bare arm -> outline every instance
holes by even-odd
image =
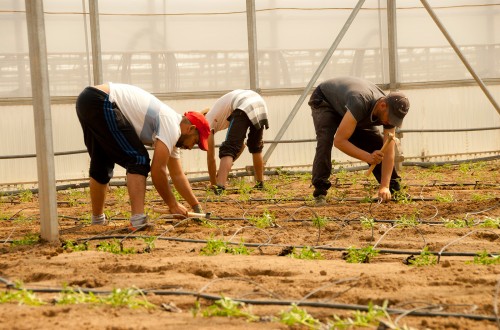
[[[180,214],[187,215],[187,210],[185,207],[178,203],[171,189],[168,178],[167,167],[170,161],[170,152],[167,146],[162,141],[157,139],[155,143],[155,148],[151,165],[151,175],[153,183],[156,189],[169,208],[172,214]]]
[[[348,140],[355,130],[357,122],[349,111],[347,112],[343,118],[334,138],[334,146],[350,156],[366,162],[370,164],[377,164],[382,162],[382,176],[378,194],[380,198],[386,201],[391,199],[391,194],[389,188],[390,179],[394,162],[394,142],[391,142],[387,147],[385,152],[378,150],[369,153],[357,147],[350,142]],[[384,142],[387,137],[387,133],[394,133],[395,129],[390,130],[384,130]]]
[[[216,174],[217,170],[215,154],[215,144],[214,133],[213,129],[211,133],[209,136],[208,141],[207,160],[207,164],[210,180],[211,185],[216,185],[217,181],[216,180]]]
[[[176,189],[182,197],[186,200],[188,204],[192,207],[199,204],[199,203],[191,188],[191,186],[184,172],[183,172],[180,159],[171,157],[168,162],[168,167],[172,181]]]
[[[393,140],[387,146],[384,152],[383,157],[382,164],[381,181],[379,191],[379,197],[385,200],[391,200],[391,194],[389,189],[391,177],[394,165],[395,155],[394,149],[395,143]],[[384,143],[388,138],[389,133],[395,134],[395,128],[390,129],[384,129]]]
[[[348,111],[344,116],[338,128],[334,138],[334,146],[346,154],[350,156],[371,164],[374,163],[374,159],[373,155],[357,147],[348,140],[352,135],[356,127],[357,122],[350,112]]]

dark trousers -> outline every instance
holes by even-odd
[[[315,155],[312,172],[312,183],[315,188],[314,197],[326,194],[331,185],[329,178],[331,174],[332,162],[332,149],[334,136],[340,124],[342,117],[333,110],[330,106],[324,102],[317,107],[312,106],[312,115],[316,133],[316,138],[317,142]],[[383,136],[376,127],[370,127],[368,128],[356,128],[349,140],[353,144],[357,147],[370,153],[376,150],[381,150],[383,143]],[[390,188],[392,192],[400,190],[399,179],[401,179],[393,167],[390,184]],[[382,169],[381,162],[374,167],[373,174],[378,182],[381,183]]]
[[[227,131],[225,140],[221,145],[219,149],[219,157],[222,158],[226,156],[230,156],[234,159],[236,159],[244,143],[244,141],[248,130],[247,146],[250,153],[261,153],[263,149],[263,127],[256,129],[245,112],[236,108],[228,119],[230,123]]]
[[[144,145],[140,140],[134,129],[121,112],[117,106],[109,101],[109,96],[104,92],[92,87],[87,87],[78,97],[76,103],[76,111],[83,130],[85,144],[89,153],[91,159],[90,164],[89,175],[98,182],[102,184],[108,183],[112,177],[115,164],[118,164],[126,169],[128,173],[135,174],[139,174],[147,177],[150,170],[150,160],[148,152]]]

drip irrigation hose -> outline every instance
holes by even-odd
[[[237,245],[243,245],[247,247],[265,247],[292,248],[301,249],[306,247],[310,247],[314,249],[320,250],[344,252],[349,250],[349,247],[306,246],[302,245],[275,244],[265,243],[245,243],[227,242],[228,244]],[[136,235],[108,235],[104,236],[93,236],[89,238],[80,238],[75,241],[80,241],[103,240],[112,239],[135,238],[148,238],[152,236]],[[158,240],[172,241],[177,242],[192,243],[207,244],[209,240],[194,239],[171,237],[159,237]],[[383,249],[379,249],[379,253],[385,254],[408,255],[419,255],[422,251]],[[473,257],[478,254],[475,252],[445,252],[441,252],[441,256],[454,256]],[[428,251],[427,252],[438,256],[438,252]]]
[[[285,300],[265,300],[243,299],[232,299],[232,300],[252,305],[289,306],[300,303],[300,306],[346,310],[361,311],[368,311],[373,307],[366,305],[350,304],[330,303],[307,301]],[[480,315],[457,313],[438,312],[417,310],[407,310],[388,308],[385,310],[390,314],[403,314],[407,316],[442,317],[459,317],[475,320],[484,320],[498,322],[497,316]],[[220,300],[221,296],[191,291],[183,291],[153,290],[139,290],[145,294],[154,294],[160,296],[191,296],[208,300],[215,301]],[[67,288],[22,288],[35,293],[59,293],[67,291]],[[79,288],[83,293],[104,294],[112,294],[111,290],[100,290],[84,288]],[[0,282],[4,283],[7,289],[16,289],[15,284],[7,279],[0,277]]]

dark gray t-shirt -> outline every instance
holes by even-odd
[[[321,91],[326,102],[342,117],[349,111],[357,121],[357,127],[364,128],[380,125],[382,125],[375,116],[373,119],[372,123],[371,113],[378,99],[385,96],[384,92],[377,86],[373,83],[369,81],[355,77],[338,77],[320,83],[318,87]],[[386,128],[391,128],[394,126],[383,126]]]

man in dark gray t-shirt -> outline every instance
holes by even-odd
[[[409,100],[402,92],[392,92],[387,95],[377,86],[372,82],[354,77],[338,77],[320,83],[312,94],[309,101],[316,133],[317,144],[312,173],[312,183],[315,188],[313,195],[318,205],[325,204],[327,191],[331,185],[329,179],[331,172],[331,153],[333,145],[343,152],[353,157],[371,164],[377,164],[372,172],[380,184],[378,195],[383,201],[391,200],[391,193],[400,190],[399,177],[394,167],[394,142],[389,143],[384,153],[380,149],[390,133],[395,134],[395,127],[402,125],[403,119],[409,109]],[[383,125],[383,136],[376,126]]]

